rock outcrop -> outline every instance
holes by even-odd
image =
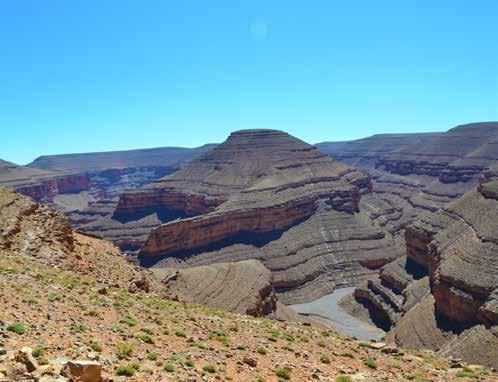
[[[458,199],[477,185],[482,174],[498,165],[498,122],[468,124],[456,127],[444,133],[408,134],[384,134],[349,142],[335,142],[318,144],[317,147],[331,156],[348,164],[356,166],[371,175],[373,184],[373,193],[362,199],[362,209],[370,214],[374,220],[395,235],[403,236],[403,230],[425,212],[434,212],[445,205]]]
[[[38,201],[47,202],[53,201],[56,196],[60,194],[73,193],[78,193],[89,189],[89,179],[87,175],[67,172],[55,172],[46,170],[34,169],[24,166],[20,166],[6,161],[0,160],[0,186],[8,187],[24,195],[29,196]]]
[[[354,285],[373,276],[379,267],[399,256],[399,250],[391,237],[373,224],[360,210],[359,204],[362,196],[369,193],[371,187],[369,177],[339,162],[333,160],[315,148],[283,132],[272,130],[247,130],[234,133],[222,144],[186,165],[175,173],[142,188],[123,194],[113,217],[128,225],[137,223],[139,218],[152,212],[172,219],[152,231],[140,252],[140,260],[143,265],[156,267],[185,268],[223,262],[233,262],[252,259],[259,260],[273,273],[273,284],[282,302],[299,302],[331,292],[338,285]]]
[[[378,325],[391,330],[387,338],[401,346],[410,347],[429,348],[447,356],[463,357],[469,362],[483,363],[490,366],[498,367],[498,308],[498,257],[498,199],[496,195],[498,181],[490,181],[479,186],[478,190],[472,191],[435,213],[426,214],[406,229],[405,233],[407,256],[383,267],[380,272],[380,286],[373,281],[355,291],[356,299],[368,308],[373,319]]]
[[[183,269],[157,268],[153,270],[155,275],[167,286],[169,295],[175,299],[208,306],[223,310],[256,316],[265,316],[275,311],[277,299],[272,284],[271,272],[258,261],[254,260],[248,260],[231,263],[218,263],[206,266],[201,266]]]
[[[35,260],[55,269],[69,269],[85,274],[90,272],[104,284],[127,287],[134,279],[141,279],[144,274],[152,280],[150,275],[139,267],[129,264],[119,250],[111,243],[74,232],[66,216],[46,205],[38,203],[32,199],[14,192],[9,189],[0,187],[0,256],[21,256]],[[111,270],[103,264],[110,263],[115,264]]]
[[[196,148],[189,148],[171,147],[122,151],[43,156],[38,158],[23,169],[30,174],[46,173],[56,177],[62,174],[70,173],[72,177],[78,177],[86,179],[86,187],[78,189],[60,188],[53,192],[49,200],[43,199],[55,208],[64,212],[69,218],[73,226],[81,231],[102,236],[118,245],[123,249],[131,251],[137,250],[144,241],[151,229],[160,225],[164,217],[153,213],[141,216],[140,228],[112,218],[119,199],[119,195],[128,190],[136,189],[178,170],[184,163],[209,150],[216,145],[206,145]],[[25,192],[18,190],[37,199],[36,189],[31,188]]]

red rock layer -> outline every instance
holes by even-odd
[[[339,162],[334,161],[313,147],[280,131],[268,130],[250,130],[233,133],[226,142],[173,174],[151,185],[124,195],[116,212],[124,216],[139,215],[145,209],[151,209],[154,204],[159,209],[181,210],[185,215],[197,215],[165,223],[151,233],[139,256],[143,265],[182,268],[258,258],[272,273],[274,286],[283,302],[298,302],[328,293],[338,285],[353,285],[357,282],[372,277],[382,265],[400,255],[392,238],[370,223],[360,212],[360,200],[372,190],[369,177]],[[198,200],[204,201],[200,209]]]

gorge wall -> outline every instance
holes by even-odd
[[[406,229],[405,234],[407,255],[381,268],[379,282],[372,281],[355,291],[355,298],[368,308],[374,321],[389,331],[387,339],[401,346],[432,349],[445,355],[463,358],[470,362],[481,363],[496,367],[498,358],[498,257],[498,227],[496,217],[498,213],[498,181],[489,181],[481,185],[478,190],[472,191],[435,213],[426,214]]]
[[[322,143],[316,146],[336,159],[357,167],[368,173],[372,178],[374,192],[362,199],[362,208],[379,224],[393,234],[402,236],[404,228],[415,220],[422,214],[429,211],[434,212],[445,205],[460,198],[463,194],[471,190],[478,184],[481,175],[498,164],[498,122],[484,122],[458,126],[444,133],[406,134],[382,134],[354,141]]]
[[[136,224],[138,229],[141,217],[152,211],[170,219],[152,231],[140,251],[139,259],[143,265],[164,268],[184,269],[214,264],[258,259],[272,274],[272,283],[279,298],[284,303],[305,301],[325,294],[342,285],[354,285],[373,276],[381,266],[399,256],[400,251],[390,234],[375,226],[361,210],[359,201],[372,190],[370,178],[348,166],[333,160],[315,148],[281,131],[269,130],[245,130],[231,134],[227,141],[187,164],[175,173],[139,189],[127,192],[121,197],[113,217],[129,225]]]
[[[66,214],[75,228],[95,234],[105,236],[116,243],[133,248],[144,241],[150,229],[161,224],[161,219],[157,215],[145,216],[140,229],[131,228],[117,220],[113,220],[112,216],[118,202],[120,194],[127,190],[138,188],[175,171],[187,161],[216,145],[206,145],[198,148],[181,148],[171,147],[122,151],[42,156],[26,166],[20,166],[0,161],[0,184],[32,197],[36,200],[47,203]],[[127,236],[127,232],[133,233]]]

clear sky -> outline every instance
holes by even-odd
[[[191,146],[223,141],[230,131],[248,128],[273,128],[285,130],[311,143],[327,140],[353,139],[384,132],[442,131],[462,123],[498,119],[498,1],[494,0],[376,0],[307,0],[194,1],[186,0],[44,0],[6,0],[1,2],[0,17],[0,158],[23,164],[40,155],[166,146]]]

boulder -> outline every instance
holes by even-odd
[[[82,382],[102,382],[102,368],[99,362],[92,361],[82,360],[80,361],[68,361],[63,370],[62,373],[71,380]]]

